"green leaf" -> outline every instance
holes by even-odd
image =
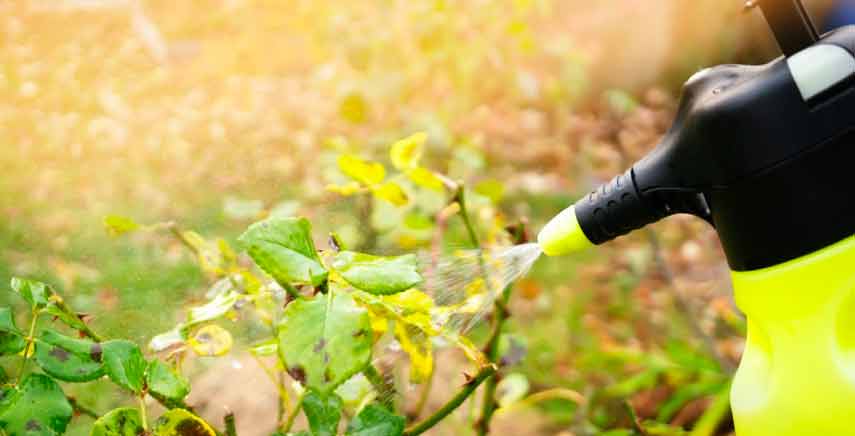
[[[24,338],[24,333],[19,330],[16,325],[14,319],[14,315],[10,307],[2,307],[0,310],[0,355],[5,355],[16,354],[22,351],[26,345],[26,341]]]
[[[30,305],[34,309],[41,309],[48,305],[50,298],[54,293],[49,286],[41,282],[15,277],[11,279],[11,289],[21,295]]]
[[[392,144],[390,151],[390,157],[393,164],[397,169],[402,171],[417,167],[422,156],[425,143],[428,137],[425,132],[418,132]]]
[[[2,411],[0,411],[0,426],[8,436],[31,435],[44,435],[49,436],[63,434],[73,414],[72,407],[59,385],[50,377],[40,374],[29,374],[17,388],[12,390],[2,403]]]
[[[173,409],[163,414],[156,422],[151,433],[155,436],[216,436],[216,434],[209,424],[197,416],[184,409]]]
[[[112,340],[102,343],[102,357],[106,373],[113,382],[120,386],[138,394],[142,391],[147,363],[138,345],[132,342],[125,340]]]
[[[357,416],[350,421],[345,434],[348,436],[398,436],[402,435],[404,429],[405,421],[403,417],[395,415],[382,406],[375,404],[370,404],[363,409]]]
[[[299,299],[289,304],[284,311],[282,320],[278,327],[278,333],[280,357],[290,375],[307,387],[316,389],[320,394],[328,394],[339,385],[364,368],[370,361],[372,344],[370,324],[366,310],[356,305],[351,296],[331,291],[326,295],[311,300]]]
[[[386,173],[384,166],[380,163],[364,160],[354,155],[344,154],[338,157],[337,164],[342,173],[355,180],[365,185],[371,186],[379,184],[385,179]]]
[[[146,384],[148,388],[148,393],[158,400],[170,402],[178,402],[184,399],[190,393],[190,385],[188,380],[180,374],[171,366],[158,360],[154,360],[149,363],[146,372]]]
[[[502,198],[504,197],[505,189],[504,185],[500,181],[493,179],[488,179],[480,182],[475,185],[474,190],[477,194],[481,195],[490,199],[493,204],[497,204],[501,202]]]
[[[418,271],[417,257],[413,254],[394,257],[383,257],[349,251],[342,251],[336,255],[331,266],[350,284],[358,289],[371,293],[381,295],[389,295],[404,291],[418,285],[424,280]]]
[[[137,436],[145,433],[142,426],[142,422],[139,410],[130,408],[119,408],[111,411],[99,418],[93,425],[90,436]]]
[[[137,230],[140,226],[136,222],[129,218],[117,215],[106,215],[103,220],[104,227],[111,236],[116,237]]]
[[[63,335],[51,330],[45,330],[36,341],[35,352],[35,358],[40,367],[49,375],[62,381],[75,382],[84,382],[94,380],[103,376],[105,372],[102,362],[102,349],[100,344],[89,340],[77,339]]]
[[[311,224],[304,218],[282,218],[274,217],[251,225],[246,232],[241,235],[239,240],[246,248],[249,254],[258,266],[283,286],[288,286],[292,282],[303,282],[317,286],[325,281],[328,273],[321,263],[311,236]]]
[[[336,436],[338,425],[341,417],[342,399],[333,393],[327,395],[319,393],[313,390],[309,390],[302,399],[302,406],[308,421],[313,436]]]

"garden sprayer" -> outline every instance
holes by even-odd
[[[747,316],[748,328],[746,347],[731,389],[731,405],[738,436],[855,435],[851,420],[855,412],[855,182],[855,26],[839,28],[820,37],[799,0],[762,0],[758,3],[785,56],[760,66],[724,65],[698,72],[685,85],[675,122],[658,146],[630,169],[560,213],[541,232],[537,239],[544,253],[552,257],[606,242],[672,214],[688,213],[708,221],[717,231],[731,270],[736,303]]]

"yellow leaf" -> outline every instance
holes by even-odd
[[[116,215],[108,215],[103,218],[103,223],[110,236],[116,237],[136,230],[140,227],[136,222],[129,218]]]
[[[433,354],[431,338],[422,330],[411,324],[400,322],[395,323],[395,335],[403,350],[409,355],[411,363],[410,377],[410,381],[417,384],[426,381],[430,376],[433,370]]]
[[[339,156],[337,162],[338,166],[343,173],[357,181],[369,186],[381,183],[385,177],[385,168],[380,163],[367,161],[353,155],[346,154]]]
[[[406,174],[411,181],[417,185],[429,189],[439,191],[443,191],[444,187],[443,181],[434,173],[426,168],[419,167],[415,167],[407,170]]]
[[[230,333],[226,330],[216,325],[209,325],[200,329],[190,338],[188,342],[195,353],[201,356],[221,356],[227,354],[233,346],[233,339]]]
[[[423,148],[427,138],[427,134],[423,132],[419,132],[395,142],[391,147],[390,154],[391,161],[396,168],[402,171],[416,167],[423,153]]]
[[[386,182],[386,183],[372,187],[372,192],[376,197],[384,200],[396,206],[403,206],[407,204],[408,198],[406,194],[400,186],[393,182]]]
[[[367,118],[369,109],[368,104],[364,97],[359,93],[354,92],[344,97],[339,106],[339,113],[347,121],[357,124],[364,122]]]
[[[349,196],[353,195],[357,193],[361,190],[361,185],[357,182],[353,181],[343,185],[330,184],[326,188],[327,191],[339,194],[345,196]]]

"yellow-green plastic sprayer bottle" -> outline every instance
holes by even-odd
[[[677,212],[694,214],[716,228],[731,268],[736,302],[749,321],[746,348],[732,386],[731,401],[737,436],[855,436],[855,166],[855,27],[843,27],[819,38],[797,0],[759,1],[785,56],[761,66],[724,65],[699,72],[686,83],[676,121],[655,150],[624,173],[555,217],[537,237],[546,255],[559,255],[605,242]]]

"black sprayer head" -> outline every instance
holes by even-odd
[[[855,25],[833,31],[814,43],[808,32],[783,39],[781,29],[775,30],[786,53],[803,43],[807,46],[762,66],[724,65],[698,72],[685,84],[675,123],[654,150],[626,172],[574,204],[575,214],[564,212],[564,223],[550,223],[539,238],[546,254],[559,254],[570,249],[567,233],[577,228],[590,243],[600,244],[673,214],[686,213],[701,217],[717,229],[731,267],[735,270],[751,270],[771,266],[812,252],[855,233],[855,116]],[[767,17],[776,17],[780,10],[765,9]],[[783,23],[790,18],[776,18]]]

